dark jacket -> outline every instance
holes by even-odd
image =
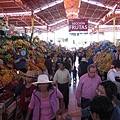
[[[78,68],[78,76],[80,77],[86,73],[87,73],[87,68],[89,64],[87,63],[89,62],[83,61],[82,60]]]

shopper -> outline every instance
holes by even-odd
[[[112,112],[113,114],[114,107],[110,99],[104,96],[95,96],[92,100],[90,104],[90,106],[88,110],[89,114],[90,116],[91,114],[92,120],[111,120]],[[78,112],[73,112],[62,115],[63,119],[64,120],[68,120],[65,118],[69,117],[70,118],[78,116],[81,116],[82,114],[83,113],[76,111]],[[114,120],[116,120],[115,118]]]
[[[81,60],[80,64],[79,62],[78,70],[78,74],[79,78],[83,75],[87,73],[87,68],[89,64],[88,63],[85,57],[84,56]]]
[[[96,97],[96,90],[98,86],[101,81],[101,78],[96,74],[97,70],[96,66],[94,64],[90,64],[92,65],[89,65],[87,69],[88,73],[87,73],[80,77],[80,78],[77,89],[76,94],[77,103],[79,107],[86,108],[88,105],[89,107],[89,104],[91,100],[95,95]]]
[[[33,86],[32,83],[32,82],[36,80],[36,77],[34,72],[32,71],[27,71],[27,73],[25,75],[25,80],[21,81],[18,85],[18,86],[15,91],[15,92],[18,96],[20,93],[20,108],[22,112],[22,114],[24,118],[25,119],[27,112],[28,107],[31,97],[32,93],[35,88],[34,84]]]
[[[111,81],[108,80],[101,82],[98,87],[96,91],[98,95],[108,97],[111,101],[112,102],[114,107],[112,115],[110,120],[120,120],[120,108],[119,108],[117,103],[116,102],[116,96],[118,95],[117,86]],[[63,116],[64,116],[64,118],[69,115],[69,116],[74,117],[80,117],[85,118],[89,117],[90,113],[89,110],[90,112],[90,108],[88,107],[86,108],[85,109],[72,112],[65,113]]]
[[[118,74],[120,74],[119,71],[120,73],[120,61],[116,61],[114,65],[114,68],[109,70],[107,74],[107,80],[116,81],[115,78],[117,75]]]
[[[56,86],[57,84],[59,90],[60,90],[64,97],[65,109],[68,109],[69,99],[69,85],[71,85],[71,77],[69,72],[65,67],[65,63],[63,62],[61,62],[59,66],[59,68],[56,72],[54,76],[54,80],[53,78],[54,83],[56,83]]]
[[[73,82],[76,82],[77,80],[77,73],[76,66],[74,66],[73,73]]]
[[[37,89],[33,91],[33,92],[30,103],[28,107],[28,111],[27,116],[25,120],[29,120],[30,116],[32,113],[33,112],[32,120],[56,120],[56,116],[62,112],[62,106],[63,96],[61,92],[55,87],[53,87],[51,83],[53,82],[51,81],[49,81],[49,79],[47,75],[41,74],[43,75],[39,75],[38,78],[37,82],[32,83],[36,86],[37,86]],[[57,97],[59,100],[59,110],[58,108]]]
[[[112,101],[112,102],[114,106],[114,109],[111,120],[120,120],[120,108],[118,106],[120,103],[118,104],[116,101],[116,96],[119,94],[118,91],[116,84],[111,81],[104,81],[100,83],[98,87],[97,93],[99,94],[97,95],[106,96]]]
[[[110,99],[104,96],[98,96],[94,97],[90,104],[90,115],[91,113],[92,120],[111,120],[111,117],[113,113],[114,107]]]

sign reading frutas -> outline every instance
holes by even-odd
[[[84,19],[70,19],[69,22],[69,32],[74,31],[88,31],[88,20]]]

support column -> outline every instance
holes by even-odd
[[[47,26],[47,43],[48,41],[48,24]]]
[[[90,37],[91,36],[90,44],[91,43],[93,42],[93,33],[91,33]]]
[[[99,26],[98,24],[97,29],[98,41],[99,43]]]
[[[8,16],[6,16],[6,26],[8,26]]]
[[[34,21],[33,10],[31,13],[31,33],[30,44],[32,41],[34,30]]]
[[[115,46],[116,44],[116,29],[115,24],[116,26],[116,17],[114,17],[113,20],[113,40]]]
[[[55,31],[54,34],[54,43],[55,45],[55,40],[56,36],[55,35]]]
[[[34,25],[34,21],[33,12],[32,10],[31,21],[32,29],[33,31]]]

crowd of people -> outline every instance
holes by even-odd
[[[34,75],[36,74],[32,71],[27,71],[25,74],[25,80],[21,80],[18,85],[15,91],[15,95],[20,95],[20,104],[22,113],[25,120],[57,120],[57,116],[60,116],[61,120],[66,120],[72,117],[81,117],[81,120],[120,120],[120,85],[119,81],[120,73],[120,64],[119,55],[117,51],[113,49],[113,60],[112,64],[114,67],[109,70],[107,74],[107,79],[103,80],[99,72],[98,67],[94,64],[93,55],[87,58],[86,54],[86,50],[79,51],[69,52],[63,54],[59,53],[56,58],[55,52],[46,56],[45,64],[47,69],[47,74]],[[69,92],[69,88],[71,85],[71,81],[74,84],[78,82],[78,85],[76,91],[76,102],[77,106],[81,109],[79,111],[69,112],[63,112],[69,108],[69,99],[70,95]],[[27,56],[23,61],[23,58],[16,58],[21,55],[17,55],[14,62],[17,64],[21,61],[27,62]],[[78,56],[78,66],[76,66],[76,59]],[[26,69],[20,68],[20,70],[24,71]]]

